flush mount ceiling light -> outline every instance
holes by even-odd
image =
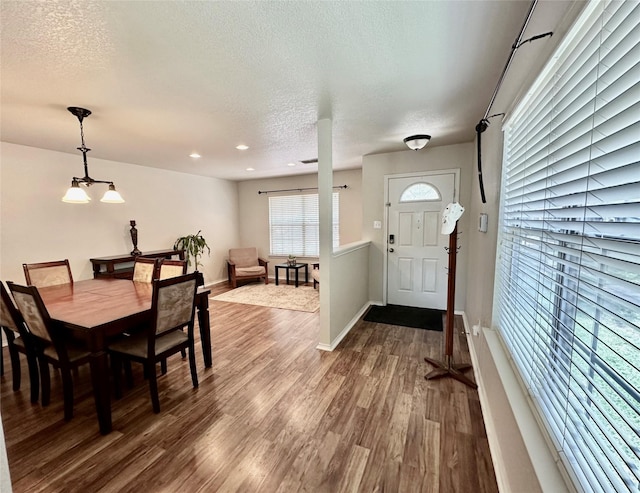
[[[416,135],[410,136],[404,139],[404,143],[411,149],[416,151],[421,149],[425,147],[431,139],[431,135],[422,134],[424,135]]]
[[[249,146],[242,144],[236,146],[236,149],[241,150],[245,150],[249,149]]]
[[[202,156],[198,153],[194,152],[189,155],[189,157],[190,157],[194,159],[202,158],[200,157]]]
[[[85,174],[83,178],[73,177],[71,186],[62,199],[63,202],[72,203],[88,203],[91,199],[83,188],[79,187],[81,183],[86,187],[88,187],[96,183],[108,184],[108,188],[100,202],[111,203],[123,203],[124,201],[120,194],[116,191],[114,183],[110,181],[96,180],[88,176],[87,152],[92,150],[86,147],[84,140],[83,123],[83,119],[91,114],[91,110],[77,107],[68,107],[67,110],[77,117],[80,124],[81,146],[76,149],[81,151],[83,155],[84,171]]]

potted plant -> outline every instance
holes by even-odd
[[[188,267],[192,264],[191,259],[193,258],[195,263],[194,270],[198,271],[198,267],[201,265],[199,258],[204,254],[205,248],[210,256],[210,249],[206,241],[201,234],[201,229],[195,234],[179,237],[175,242],[173,248],[176,250],[183,249],[185,252]]]
[[[289,254],[288,259],[288,264],[291,266],[295,266],[297,262],[296,256],[292,254]]]

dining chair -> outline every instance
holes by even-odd
[[[39,396],[39,381],[37,359],[30,334],[19,311],[4,284],[0,282],[0,325],[7,338],[12,375],[13,391],[19,391],[21,384],[21,366],[19,356],[19,352],[26,356],[29,374],[30,385],[31,403],[37,403]]]
[[[50,402],[50,383],[49,364],[60,370],[62,380],[64,401],[64,419],[68,422],[73,416],[73,384],[71,371],[88,362],[90,354],[86,349],[67,340],[62,332],[52,325],[52,321],[39,293],[38,288],[34,286],[22,286],[8,281],[9,288],[25,323],[30,332],[34,350],[38,359],[42,392],[42,405],[47,406]]]
[[[158,277],[158,259],[156,258],[137,257],[134,262],[133,281],[140,282],[150,283]]]
[[[120,369],[123,361],[132,361],[142,363],[149,383],[153,412],[160,413],[160,407],[157,383],[156,364],[171,355],[187,348],[193,387],[198,388],[198,382],[194,349],[194,325],[195,299],[197,287],[196,272],[186,275],[153,281],[153,288],[150,324],[144,332],[121,338],[108,346],[114,377],[114,388],[116,397],[121,397]],[[186,333],[180,329],[187,327]]]
[[[25,277],[26,283],[37,287],[43,287],[55,285],[74,283],[68,259],[58,261],[44,262],[39,263],[23,264],[23,269]]]
[[[162,280],[186,274],[187,270],[187,261],[185,260],[159,258],[159,274],[158,278]],[[166,359],[161,361],[162,374],[166,374],[167,368]],[[181,354],[182,358],[186,357],[185,349],[182,349]]]
[[[165,259],[161,258],[159,261],[159,274],[158,278],[162,280],[183,275],[187,273],[187,264],[186,260],[170,259]]]

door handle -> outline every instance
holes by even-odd
[[[389,248],[389,252],[393,253],[394,251],[394,249],[393,248]]]

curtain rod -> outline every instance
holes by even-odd
[[[311,190],[318,190],[318,188],[316,187],[311,187],[309,188],[304,188],[284,189],[276,190],[258,191],[258,194],[265,194],[279,192],[284,192],[299,191],[299,192]],[[336,189],[346,189],[349,187],[346,185],[342,185],[340,186],[334,186],[331,188]]]
[[[523,41],[522,39],[525,31],[531,19],[538,0],[533,0],[530,6],[524,22],[516,39],[511,48],[509,56],[489,102],[488,106],[483,117],[476,126],[475,129],[477,136],[477,157],[478,179],[482,203],[486,203],[485,191],[483,182],[481,150],[481,135],[488,127],[489,123],[489,119],[500,115],[504,116],[504,113],[499,113],[489,116],[492,107],[514,57],[516,50],[526,43],[542,38],[553,35],[553,32],[548,32],[534,36]]]

